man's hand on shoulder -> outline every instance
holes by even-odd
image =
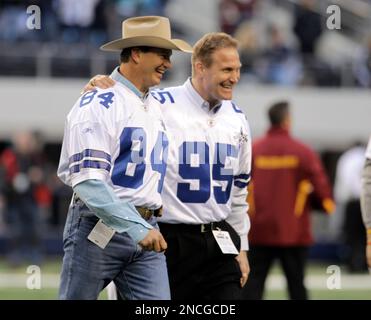
[[[115,85],[115,81],[113,79],[106,75],[97,75],[90,79],[90,80],[85,86],[83,89],[82,93],[92,90],[94,90],[95,87],[97,87],[101,89],[107,89]]]

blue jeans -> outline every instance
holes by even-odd
[[[64,254],[59,295],[59,299],[74,299],[93,300],[98,298],[100,292],[113,280],[122,298],[130,300],[170,300],[170,293],[165,254],[152,251],[145,251],[131,239],[127,233],[116,233],[103,250],[86,238],[98,221],[97,217],[79,200],[70,207],[63,235]],[[152,217],[148,222],[158,229],[156,218]]]

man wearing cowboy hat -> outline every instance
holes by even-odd
[[[171,38],[169,19],[162,17],[149,16],[126,19],[122,25],[122,38],[103,45],[100,49],[108,51],[121,51],[121,65],[110,75],[117,83],[109,89],[95,89],[86,93],[79,98],[67,117],[58,174],[62,181],[73,188],[74,192],[64,231],[64,253],[59,299],[97,299],[100,292],[110,281],[114,281],[122,297],[126,299],[169,299],[170,295],[164,251],[168,246],[158,229],[156,217],[161,215],[161,192],[166,166],[168,140],[158,101],[148,94],[149,87],[159,84],[164,74],[171,66],[170,58],[172,49],[192,53],[192,48],[184,41]]]

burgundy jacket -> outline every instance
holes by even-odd
[[[263,138],[256,140],[253,144],[252,182],[250,188],[249,202],[250,206],[251,229],[249,235],[249,242],[253,245],[278,246],[306,246],[312,243],[312,238],[309,211],[310,207],[309,195],[316,200],[320,204],[320,208],[329,213],[333,212],[335,208],[330,185],[319,157],[307,146],[290,136],[287,130],[277,127],[272,127]]]

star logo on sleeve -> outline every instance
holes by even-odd
[[[245,132],[244,134],[243,128],[241,128],[239,133],[234,136],[234,137],[240,146],[248,141],[248,136]]]

